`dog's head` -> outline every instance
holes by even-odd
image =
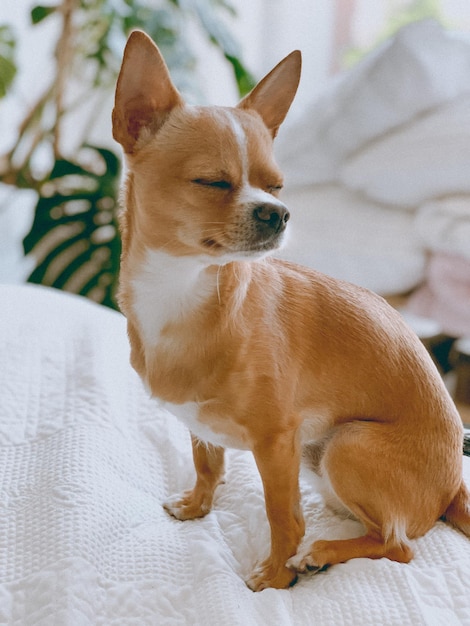
[[[273,159],[272,143],[295,95],[300,75],[301,58],[298,51],[293,52],[277,65],[235,108],[188,106],[173,85],[164,61],[157,47],[144,33],[136,31],[129,37],[117,86],[113,122],[113,137],[124,147],[129,173],[127,210],[133,212],[132,221],[143,245],[178,256],[195,255],[207,257],[216,265],[237,259],[259,257],[280,246],[289,216],[287,208],[277,197],[282,185],[282,175]]]

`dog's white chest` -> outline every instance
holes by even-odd
[[[137,319],[145,348],[153,349],[158,344],[162,330],[170,322],[179,320],[202,304],[213,292],[215,288],[213,278],[203,271],[205,267],[192,257],[175,257],[160,251],[152,250],[147,250],[145,261],[132,280],[134,313]]]

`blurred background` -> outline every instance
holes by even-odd
[[[292,238],[282,255],[375,290],[399,306],[431,350],[444,375],[452,373],[454,394],[462,403],[470,405],[470,3],[466,0],[124,0],[52,0],[45,5],[29,0],[2,0],[0,7],[0,282],[35,282],[79,293],[115,309],[120,247],[116,218],[121,167],[121,148],[112,140],[110,120],[114,88],[127,35],[134,28],[144,29],[159,44],[178,87],[190,102],[232,105],[284,56],[298,47],[303,53],[303,73],[298,95],[276,143],[276,156],[286,175],[285,198],[292,212]]]

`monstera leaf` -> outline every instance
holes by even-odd
[[[73,162],[63,159],[57,160],[49,176],[42,182],[32,228],[23,241],[24,251],[35,259],[35,267],[28,279],[30,282],[43,284],[86,296],[105,305],[116,308],[115,296],[120,252],[120,239],[117,227],[117,194],[119,174],[119,160],[111,151],[89,146],[82,152],[80,162]]]

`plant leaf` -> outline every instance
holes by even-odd
[[[52,14],[57,11],[58,6],[46,6],[38,5],[33,7],[31,11],[31,16],[32,24],[35,25],[39,23]]]
[[[36,266],[27,280],[88,296],[97,301],[117,309],[115,298],[120,252],[120,240],[116,216],[116,199],[119,171],[119,160],[110,150],[87,146],[87,164],[60,159],[56,161],[50,174],[42,183],[31,230],[23,241],[24,252],[35,257]]]
[[[231,63],[233,69],[239,92],[239,95],[242,97],[250,92],[253,88],[256,83],[256,81],[252,74],[249,72],[241,62],[238,57],[225,54],[225,58]]]
[[[13,81],[16,74],[16,68],[13,62],[9,59],[5,57],[0,55],[0,98],[2,98],[6,95],[8,88]]]
[[[224,3],[217,3],[212,0],[203,1],[201,0],[194,0],[194,8],[202,27],[206,32],[211,42],[217,46],[223,53],[225,57],[232,65],[240,96],[246,95],[254,86],[256,82],[254,78],[245,67],[240,57],[240,50],[239,46],[224,22],[219,18],[215,9],[217,4],[226,9],[230,8]]]
[[[13,81],[17,71],[15,63],[15,55],[16,41],[13,33],[10,27],[3,24],[0,28],[0,98],[5,96],[9,87]]]

